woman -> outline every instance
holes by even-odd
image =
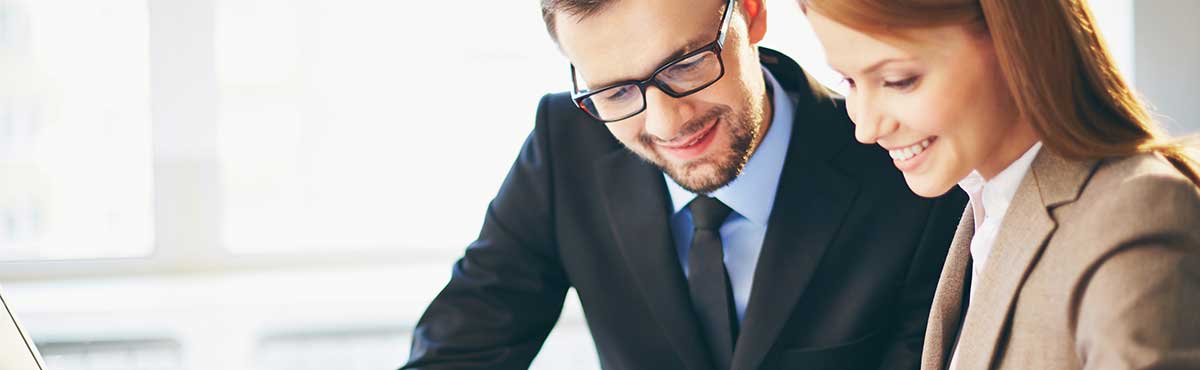
[[[1200,369],[1200,195],[1197,165],[1186,146],[1165,136],[1117,71],[1084,0],[800,0],[832,66],[845,76],[849,89],[845,102],[860,142],[878,144],[889,151],[913,192],[931,198],[960,185],[972,196],[945,264],[932,309],[922,360],[922,369]]]

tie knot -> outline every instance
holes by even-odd
[[[689,204],[689,209],[692,215],[693,223],[696,229],[701,230],[718,230],[728,216],[732,211],[730,208],[715,198],[703,195],[699,195]]]

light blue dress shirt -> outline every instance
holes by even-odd
[[[756,266],[763,244],[793,128],[794,103],[772,74],[764,68],[764,76],[773,93],[773,118],[764,138],[744,168],[742,174],[729,184],[709,194],[734,210],[720,228],[725,264],[730,280],[738,319],[743,319],[751,291]],[[673,206],[673,212],[670,223],[678,254],[685,276],[689,274],[687,261],[694,229],[690,212],[685,208],[697,195],[685,189],[664,174]]]

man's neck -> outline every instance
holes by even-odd
[[[759,125],[758,132],[752,144],[747,158],[752,157],[761,143],[765,138],[770,127],[773,121],[774,107],[774,86],[766,77],[764,71],[763,82],[764,88],[762,110],[762,119]]]

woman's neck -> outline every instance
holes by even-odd
[[[976,169],[983,178],[989,181],[1006,169],[1041,139],[1028,121],[1022,120],[1013,127],[997,146],[995,151],[988,156]]]

